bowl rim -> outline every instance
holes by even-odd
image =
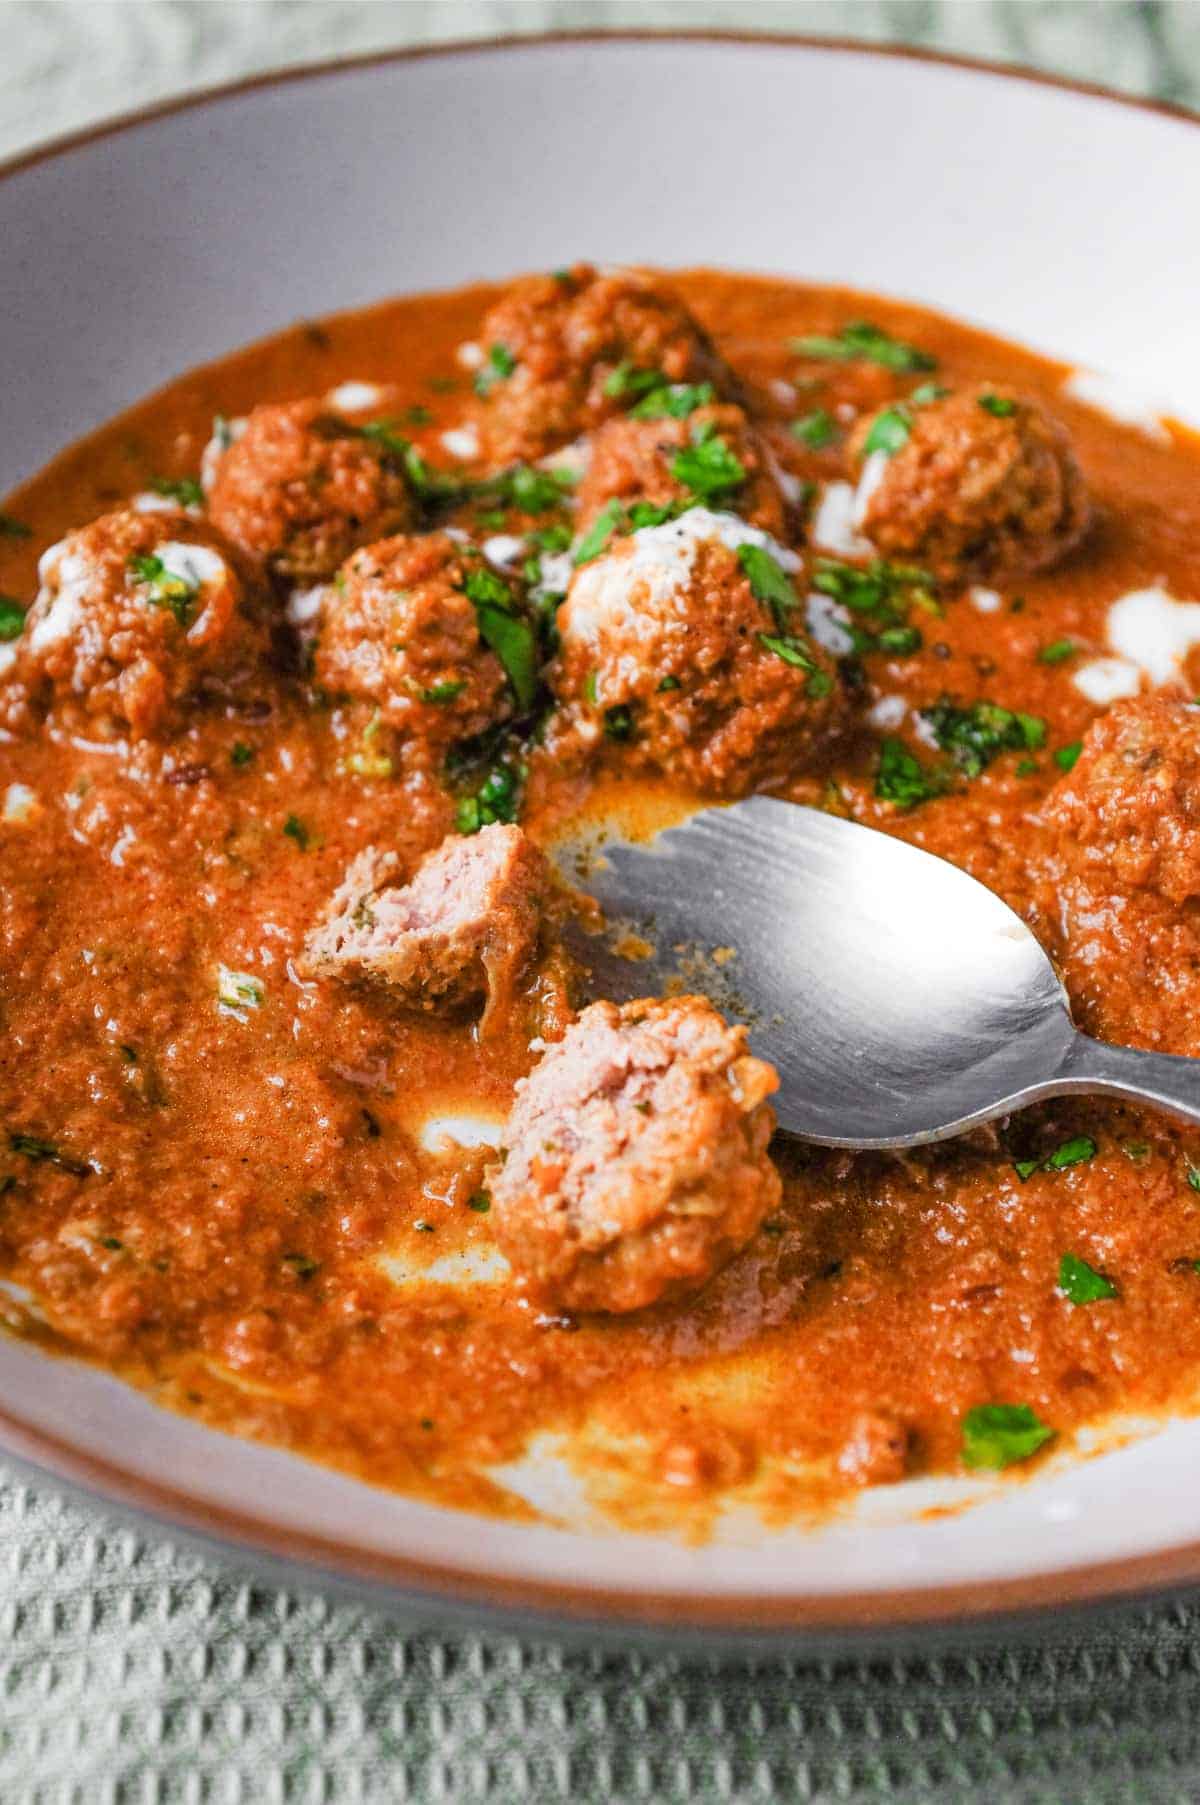
[[[796,1637],[808,1644],[862,1645],[917,1631],[950,1633],[1041,1620],[1049,1611],[1076,1612],[1200,1585],[1200,1540],[1146,1553],[1013,1578],[825,1595],[659,1594],[645,1587],[557,1583],[382,1553],[284,1527],[252,1512],[204,1503],[162,1481],[145,1478],[13,1416],[0,1400],[0,1451],[20,1472],[65,1494],[120,1507],[137,1518],[224,1555],[249,1554],[283,1583],[332,1588],[372,1602],[508,1627],[643,1635],[675,1641],[779,1646]],[[745,45],[839,53],[1006,78],[1200,127],[1200,114],[1182,105],[1126,94],[1097,83],[961,54],[839,36],[713,29],[575,30],[440,42],[294,64],[173,96],[55,137],[0,161],[0,183],[71,152],[145,125],[269,88],[420,61],[588,44]]]

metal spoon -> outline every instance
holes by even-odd
[[[646,844],[606,843],[587,872],[585,885],[603,907],[610,929],[604,936],[572,929],[572,949],[591,971],[593,994],[623,1001],[680,988],[707,993],[724,1012],[749,1024],[754,1051],[777,1066],[782,1084],[774,1105],[782,1128],[813,1141],[854,1148],[902,1147],[942,1139],[1042,1099],[1091,1092],[1148,1103],[1200,1124],[1200,1061],[1102,1044],[1074,1028],[1062,982],[1030,930],[999,898],[949,863],[880,832],[779,800],[757,797],[730,807],[705,810]],[[626,957],[633,935],[654,949],[646,956]]]

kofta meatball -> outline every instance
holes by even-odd
[[[551,885],[550,867],[540,849],[516,826],[494,824],[469,837],[451,836],[423,859],[403,883],[398,858],[369,849],[352,862],[323,919],[307,937],[301,966],[311,975],[384,988],[407,1007],[424,1012],[449,1012],[486,1000],[479,1031],[483,1034],[511,1000],[518,981],[535,956]]]
[[[515,285],[486,315],[479,335],[485,362],[476,383],[485,393],[484,432],[490,455],[498,462],[535,459],[570,441],[642,398],[656,376],[666,384],[712,382],[719,393],[732,393],[733,380],[698,323],[668,289],[643,274],[627,270],[602,273],[582,263],[560,274],[529,277]]]
[[[578,529],[584,533],[602,511],[615,501],[625,507],[640,501],[656,507],[699,499],[736,510],[739,516],[779,538],[785,535],[790,524],[779,469],[761,436],[737,404],[700,405],[683,418],[664,416],[615,418],[599,428],[592,440],[590,461],[578,489]]]
[[[781,1198],[781,1181],[767,1151],[775,1121],[767,1099],[779,1085],[774,1068],[749,1054],[745,1028],[727,1025],[706,999],[688,996],[618,1005],[603,1000],[589,1006],[521,1084],[502,1140],[502,1162],[487,1175],[500,1246],[524,1284],[551,1303],[570,1310],[622,1313],[695,1291],[747,1243]]]
[[[1083,537],[1091,520],[1088,492],[1066,431],[1036,404],[994,385],[941,397],[921,406],[885,410],[906,435],[894,450],[866,450],[873,437],[879,444],[880,413],[860,423],[850,443],[850,455],[859,474],[857,528],[889,559],[919,563],[947,582],[975,580],[1001,582],[1045,569],[1059,562]]]
[[[466,589],[497,598],[483,613],[511,591],[471,546],[444,533],[392,537],[354,553],[322,594],[314,669],[318,681],[329,693],[372,704],[382,722],[419,744],[439,748],[472,737],[512,714],[514,697],[502,663],[481,637],[479,608]]]
[[[1056,848],[1067,869],[1096,888],[1116,892],[1151,891],[1176,906],[1200,897],[1200,706],[1157,695],[1147,695],[1115,705],[1091,726],[1073,770],[1059,782],[1044,812],[1045,821],[1054,831]]]
[[[15,649],[6,713],[15,725],[26,710],[50,710],[69,731],[106,738],[150,739],[167,734],[183,722],[184,704],[207,692],[229,693],[244,681],[267,651],[267,639],[248,576],[235,550],[209,525],[182,511],[120,509],[74,531],[44,552],[39,565],[40,588]]]
[[[234,543],[283,583],[310,584],[329,578],[355,548],[411,527],[416,519],[415,502],[404,471],[389,445],[362,433],[315,398],[280,404],[264,404],[251,411],[240,434],[207,466],[209,515]]]
[[[668,523],[639,530],[576,570],[557,618],[561,649],[547,676],[563,705],[555,730],[566,746],[618,745],[623,762],[657,769],[707,794],[739,795],[814,766],[838,735],[845,704],[829,657],[799,630],[802,611],[787,574],[799,568],[795,554],[734,516],[696,508]]]

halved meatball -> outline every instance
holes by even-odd
[[[50,708],[69,731],[111,738],[149,739],[166,734],[182,723],[183,704],[204,691],[228,692],[246,678],[267,650],[267,638],[241,562],[233,548],[210,526],[183,511],[121,509],[72,532],[44,553],[39,566],[40,588],[15,649],[7,714],[15,723],[26,707]]]
[[[1066,870],[1084,879],[1098,892],[1150,891],[1178,906],[1200,896],[1200,707],[1155,694],[1116,704],[1091,726],[1074,769],[1058,783],[1044,811],[1044,821],[1054,829],[1058,856]]]
[[[604,1001],[589,1006],[521,1084],[502,1140],[503,1163],[489,1173],[495,1227],[502,1249],[527,1286],[559,1306],[585,1311],[625,1312],[697,1290],[745,1244],[780,1200],[781,1181],[767,1151],[775,1120],[767,1099],[779,1084],[773,1068],[748,1052],[746,1029],[727,1025],[706,999],[689,996],[617,1005]]]
[[[329,577],[355,548],[412,526],[417,510],[406,476],[386,444],[366,436],[315,398],[282,404],[264,404],[251,411],[239,436],[207,466],[209,515],[231,540],[283,582],[310,584]]]
[[[666,383],[713,382],[719,392],[731,392],[733,380],[698,323],[668,290],[642,273],[624,270],[603,274],[581,263],[559,275],[533,276],[518,283],[485,315],[479,339],[486,360],[477,383],[486,393],[484,432],[490,455],[498,462],[534,459],[572,440],[642,397],[656,376]]]
[[[1033,402],[991,385],[954,394],[905,411],[892,410],[881,436],[879,413],[860,423],[849,448],[859,475],[857,526],[885,557],[922,564],[946,581],[983,580],[1001,582],[1049,567],[1060,561],[1084,536],[1092,516],[1087,489],[1066,431]],[[907,428],[907,434],[894,450],[866,450],[873,437],[891,442]]]
[[[479,1031],[485,1033],[492,1020],[511,1000],[516,983],[535,955],[551,881],[548,863],[539,848],[517,826],[489,825],[472,837],[451,836],[423,859],[405,883],[399,881],[399,859],[369,849],[352,862],[325,915],[306,939],[303,966],[310,974],[387,987],[399,1002],[423,1012],[445,1012],[487,999]]]
[[[640,501],[656,506],[696,499],[733,509],[743,518],[777,537],[787,533],[788,511],[778,469],[763,439],[737,404],[714,404],[697,407],[683,418],[664,416],[611,419],[593,436],[590,461],[578,489],[578,529],[585,532],[601,511],[613,501],[626,505]]]
[[[837,736],[844,704],[830,659],[798,629],[803,614],[787,574],[799,567],[796,555],[734,516],[697,508],[666,524],[637,531],[576,571],[557,619],[561,652],[547,675],[564,706],[556,732],[589,748],[616,741],[624,761],[659,769],[706,793],[737,795],[813,766]]]
[[[481,636],[479,609],[465,588],[473,572],[498,597],[504,586],[472,547],[443,533],[390,538],[354,553],[322,595],[314,674],[328,692],[373,704],[384,722],[415,740],[440,748],[478,734],[513,713],[512,692],[503,665]]]

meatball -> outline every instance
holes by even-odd
[[[1091,726],[1074,769],[1059,783],[1043,814],[1055,833],[1056,847],[1068,870],[1099,892],[1150,891],[1178,906],[1200,896],[1200,708],[1180,700],[1150,695],[1117,704]]]
[[[44,553],[39,566],[40,586],[16,649],[8,715],[14,722],[27,703],[50,708],[70,731],[110,738],[151,739],[167,733],[182,723],[182,705],[202,692],[234,688],[267,652],[267,637],[236,553],[212,527],[181,511],[121,509],[71,533]]]
[[[883,1411],[862,1411],[854,1421],[850,1433],[837,1456],[836,1467],[840,1476],[852,1484],[866,1486],[899,1482],[905,1475],[909,1458],[910,1436],[904,1424]]]
[[[476,735],[513,713],[513,695],[502,663],[480,635],[480,613],[465,586],[479,587],[482,595],[502,598],[509,593],[503,582],[470,547],[444,533],[390,538],[354,553],[322,596],[314,673],[327,691],[375,705],[381,720],[417,742],[439,748]]]
[[[561,649],[548,678],[565,707],[555,732],[588,748],[608,737],[628,761],[660,770],[705,793],[736,795],[812,766],[839,729],[843,701],[828,656],[791,625],[800,610],[787,573],[799,567],[795,554],[735,517],[696,507],[676,520],[636,532],[575,572],[557,620]]]
[[[500,1247],[528,1286],[558,1306],[586,1311],[626,1312],[698,1289],[747,1242],[781,1198],[781,1181],[767,1151],[775,1120],[767,1099],[779,1083],[773,1068],[748,1053],[746,1029],[729,1026],[703,997],[591,1004],[520,1085],[502,1141],[503,1163],[488,1174]]]
[[[208,506],[211,519],[246,553],[261,561],[272,575],[287,583],[310,584],[328,578],[355,548],[412,526],[417,512],[408,481],[394,453],[329,410],[324,402],[313,399],[259,406],[248,415],[243,432],[208,466]]]
[[[485,434],[491,455],[499,462],[534,459],[575,438],[642,397],[656,374],[666,383],[713,382],[722,393],[732,389],[732,379],[697,322],[671,293],[640,273],[625,270],[602,274],[582,263],[556,276],[535,276],[518,283],[486,314],[479,337],[487,360],[476,384],[486,392]]]
[[[768,533],[782,537],[788,528],[788,514],[779,469],[763,440],[742,409],[733,403],[699,406],[686,417],[620,418],[606,423],[594,435],[589,463],[578,491],[579,529],[584,532],[608,504],[643,502],[659,507],[683,500],[702,499],[716,505],[727,505]]]
[[[398,882],[398,859],[369,849],[353,861],[326,914],[307,939],[302,965],[309,974],[386,987],[399,1001],[416,1010],[445,1013],[486,998],[481,1034],[512,999],[516,983],[535,955],[551,882],[549,865],[539,848],[516,826],[488,825],[473,837],[451,836],[422,860],[406,883]]]
[[[945,581],[1005,581],[1052,566],[1077,544],[1089,527],[1091,503],[1067,433],[1034,403],[993,386],[939,398],[924,406],[887,410],[889,421],[908,433],[894,451],[866,449],[884,416],[877,414],[859,425],[850,444],[851,457],[860,471],[856,525],[886,558],[919,562]]]

